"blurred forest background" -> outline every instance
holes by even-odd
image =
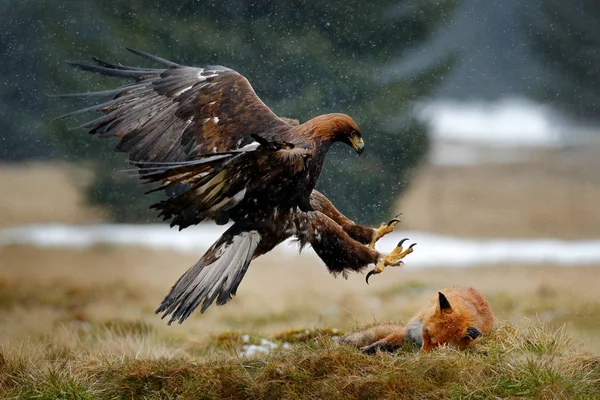
[[[556,167],[563,158],[582,158],[561,150],[573,148],[573,139],[583,132],[583,148],[599,135],[596,128],[600,112],[599,47],[600,3],[590,0],[578,2],[576,6],[556,0],[517,0],[481,2],[474,0],[337,2],[323,1],[295,2],[293,7],[284,1],[180,1],[175,4],[158,1],[3,1],[0,19],[1,71],[4,84],[0,87],[1,161],[59,160],[77,164],[93,172],[85,190],[89,204],[102,206],[106,219],[124,222],[151,222],[157,219],[146,207],[157,199],[144,196],[136,179],[118,171],[127,168],[123,155],[111,152],[113,144],[89,137],[82,129],[71,129],[87,120],[56,121],[52,118],[83,105],[48,96],[52,94],[106,89],[124,83],[68,69],[65,60],[86,60],[93,56],[132,65],[149,65],[123,48],[137,48],[180,63],[192,65],[223,64],[247,76],[259,95],[279,115],[305,120],[327,112],[344,112],[354,117],[362,128],[368,149],[359,160],[341,146],[334,147],[319,186],[343,212],[365,223],[379,223],[398,208],[396,200],[415,176],[415,167],[421,162],[444,166],[430,173],[424,198],[435,198],[433,203],[414,200],[403,208],[428,207],[435,216],[450,201],[463,201],[441,195],[457,185],[447,176],[448,166],[468,164],[474,156],[473,148],[454,148],[440,138],[452,123],[439,122],[437,132],[434,118],[444,114],[425,107],[420,119],[414,104],[436,104],[439,100],[493,102],[508,98],[527,98],[551,106],[545,114],[568,122],[548,154],[543,154],[544,166]],[[493,149],[487,152],[477,149],[475,156],[486,164],[498,157],[503,164],[521,150]],[[522,107],[523,121],[514,115],[510,133],[496,132],[496,136],[526,136],[530,108]],[[483,141],[494,135],[492,123],[480,122],[475,136]],[[450,115],[465,127],[460,109],[444,108]],[[467,183],[469,187],[484,184],[494,172],[486,172],[484,178]],[[598,181],[590,187],[588,172],[582,191],[598,191]],[[569,181],[574,175],[572,163],[560,169]],[[440,225],[439,217],[432,217],[426,228]],[[579,188],[571,191],[580,200]],[[532,159],[530,152],[520,158]]]
[[[222,64],[231,67],[247,77],[259,95],[277,114],[305,121],[317,115],[329,112],[343,112],[354,116],[365,133],[368,149],[359,174],[354,160],[345,162],[349,154],[337,148],[328,163],[332,165],[321,184],[323,189],[344,210],[372,221],[377,210],[390,208],[397,194],[407,185],[405,177],[427,150],[425,130],[415,122],[403,119],[412,101],[428,93],[448,70],[452,57],[448,56],[411,80],[383,80],[381,71],[409,48],[417,45],[449,15],[453,5],[451,1],[394,5],[386,1],[364,2],[298,2],[291,8],[286,1],[264,2],[231,1],[227,2],[186,1],[175,3],[140,1],[27,2],[13,5],[3,16],[6,20],[1,39],[7,52],[2,67],[7,84],[1,95],[5,105],[1,122],[6,128],[1,157],[6,160],[53,157],[65,160],[85,162],[94,169],[95,178],[87,197],[94,203],[109,207],[112,218],[118,221],[152,221],[154,216],[146,209],[152,199],[141,199],[142,190],[133,179],[116,172],[124,168],[123,155],[111,155],[108,143],[93,142],[83,131],[72,131],[73,121],[50,123],[51,118],[76,105],[58,101],[46,94],[95,90],[114,86],[118,82],[67,70],[64,61],[97,57],[129,64],[144,63],[124,50],[125,46],[140,49],[183,64],[194,65]],[[377,207],[371,207],[374,198],[378,199]]]
[[[69,69],[64,61],[88,59],[93,56],[132,65],[149,65],[124,50],[125,46],[136,48],[188,65],[223,64],[247,76],[259,95],[278,115],[304,120],[328,112],[344,112],[354,117],[362,128],[368,147],[359,161],[343,147],[334,148],[319,186],[340,209],[363,222],[376,223],[391,213],[397,198],[414,175],[414,167],[423,160],[430,146],[431,129],[413,113],[415,102],[425,103],[435,98],[495,100],[510,96],[525,96],[551,105],[574,121],[587,126],[597,121],[600,92],[598,38],[600,4],[591,0],[579,2],[576,8],[567,2],[542,0],[479,2],[474,0],[337,2],[323,1],[295,2],[293,7],[284,1],[182,1],[175,3],[156,1],[4,1],[0,18],[1,72],[4,83],[0,88],[0,122],[3,127],[0,151],[1,161],[57,160],[78,163],[93,171],[92,182],[86,187],[89,203],[103,206],[110,219],[118,221],[156,221],[147,207],[154,199],[145,197],[135,179],[118,172],[126,167],[123,155],[111,152],[112,144],[88,137],[83,130],[71,130],[85,120],[52,121],[54,117],[82,105],[48,96],[57,93],[99,90],[123,83]]]

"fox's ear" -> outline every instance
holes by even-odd
[[[438,292],[439,298],[439,302],[440,310],[445,313],[448,313],[452,312],[452,308],[449,301],[448,300],[444,294],[440,292]]]

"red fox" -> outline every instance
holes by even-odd
[[[377,350],[394,351],[406,343],[410,343],[420,346],[420,351],[424,353],[431,351],[435,347],[443,345],[462,350],[473,345],[479,337],[490,332],[494,323],[494,315],[488,303],[482,294],[472,288],[458,287],[443,288],[435,295],[430,297],[428,306],[420,311],[410,319],[406,328],[394,325],[382,325],[376,326],[351,333],[342,338],[339,342],[360,347],[362,352],[368,354],[374,354]]]

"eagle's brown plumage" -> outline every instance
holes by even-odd
[[[181,228],[211,219],[221,224],[233,221],[232,225],[193,267],[179,279],[156,312],[171,316],[170,323],[176,320],[182,323],[199,304],[203,313],[214,301],[222,305],[232,298],[251,260],[269,251],[286,239],[296,236],[302,246],[310,243],[332,273],[342,273],[349,270],[360,270],[369,264],[381,262],[383,255],[367,245],[377,236],[377,230],[356,224],[339,212],[324,195],[314,189],[329,147],[336,142],[349,143],[360,155],[363,145],[358,125],[345,114],[322,115],[304,123],[276,116],[257,96],[246,78],[226,67],[212,66],[197,68],[184,66],[135,50],[129,51],[162,65],[160,69],[128,67],[95,59],[95,64],[71,63],[77,68],[106,75],[132,79],[132,83],[113,90],[69,95],[64,96],[103,99],[103,103],[68,114],[63,117],[90,111],[100,112],[102,116],[81,126],[98,137],[118,137],[117,150],[127,153],[130,162],[138,167],[142,180],[161,183],[157,190],[165,190],[167,198],[154,206],[164,219]]]

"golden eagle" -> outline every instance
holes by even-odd
[[[161,183],[155,190],[164,190],[168,198],[151,207],[160,211],[162,217],[181,229],[206,220],[214,220],[218,224],[234,223],[176,283],[156,311],[181,324],[199,305],[202,313],[214,302],[221,306],[233,297],[251,261],[290,237],[296,237],[302,247],[309,242],[332,274],[361,270],[369,264],[378,265],[369,274],[381,272],[385,266],[399,265],[403,257],[412,251],[412,246],[403,251],[401,243],[387,256],[374,249],[375,242],[393,229],[398,222],[396,218],[376,229],[355,224],[338,211],[325,196],[314,189],[330,146],[336,142],[347,143],[360,155],[365,147],[358,126],[348,115],[329,114],[316,117],[304,123],[277,116],[260,100],[246,78],[233,70],[222,66],[188,67],[134,49],[127,49],[133,53],[159,64],[159,69],[132,67],[110,63],[94,58],[94,64],[69,63],[76,68],[109,76],[130,79],[132,83],[110,90],[61,96],[103,100],[99,104],[64,115],[59,118],[95,111],[103,115],[81,126],[100,138],[118,138],[117,151],[127,153],[130,163],[138,167],[141,180]]]

